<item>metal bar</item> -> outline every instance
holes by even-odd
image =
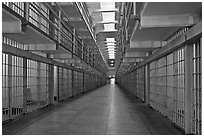
[[[8,84],[8,104],[9,114],[9,118],[11,118],[12,114],[12,108],[11,110],[12,102],[12,55],[8,54],[8,82],[7,80]]]
[[[26,113],[27,111],[27,95],[28,97],[27,93],[28,91],[27,84],[27,58],[23,58],[23,112]]]
[[[40,105],[41,101],[41,74],[40,70],[41,64],[40,62],[37,62],[37,100],[38,108],[40,108],[41,104]]]

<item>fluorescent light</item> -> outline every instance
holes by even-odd
[[[115,42],[115,38],[106,38],[106,42]]]
[[[100,5],[101,9],[111,9],[115,8],[115,2],[100,2]]]
[[[103,21],[115,21],[115,12],[110,12],[112,11],[108,12],[102,12]],[[114,23],[114,25],[115,25],[115,24]]]
[[[115,49],[111,48],[113,49],[109,48],[108,47],[108,51],[115,51]]]
[[[114,49],[116,48],[113,46],[107,46],[108,50],[109,48],[111,49],[115,48]]]
[[[107,45],[117,45],[113,42],[107,42],[106,46]]]
[[[115,30],[115,24],[104,24],[104,30]]]
[[[108,52],[115,52],[115,50],[108,50]]]
[[[116,49],[114,48],[107,48],[108,50],[112,50],[116,51]]]

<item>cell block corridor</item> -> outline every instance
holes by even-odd
[[[117,2],[111,1],[109,2],[2,2],[2,127],[2,135],[9,135],[182,135],[186,134],[197,135],[202,135],[202,2]]]

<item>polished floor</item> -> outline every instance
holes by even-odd
[[[112,84],[109,84],[102,87],[92,91],[74,99],[65,101],[58,104],[30,114],[25,116],[23,118],[15,120],[3,125],[3,134],[34,135],[45,135],[43,134],[52,135],[56,134],[59,135],[149,135],[153,134],[159,135],[172,134],[170,135],[179,134],[183,134],[183,132],[178,129],[167,119],[161,115],[157,112],[148,107],[143,103],[128,92],[123,90],[116,85]]]

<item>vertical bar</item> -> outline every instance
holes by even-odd
[[[57,86],[58,84],[57,89],[57,101],[60,101],[60,92],[59,94],[60,90],[59,92],[61,86],[60,83],[61,85],[60,81],[61,82],[60,78],[62,77],[60,77],[59,66],[57,66]]]
[[[52,21],[49,23],[49,34],[52,38],[55,38],[54,34],[55,35],[54,33],[56,32],[54,32],[55,30],[54,30],[55,28],[54,28],[54,25],[53,25],[55,23],[55,18],[53,12],[49,9],[49,20]],[[52,24],[53,23],[53,24]]]
[[[200,106],[199,111],[200,109],[199,118],[199,122],[200,122],[198,131],[199,135],[202,135],[202,57],[201,59],[202,55],[202,36],[200,39],[200,44],[199,42],[200,46],[199,44],[200,47],[199,52],[200,50],[199,55],[199,64],[198,64],[200,76],[199,77],[199,93],[200,91],[199,98],[199,106],[200,104],[199,108]]]
[[[185,51],[184,55],[185,59],[185,65],[184,65],[185,70],[184,74],[185,72],[185,90],[184,95],[185,109],[184,116],[185,122],[184,127],[185,125],[185,132],[186,134],[190,134],[191,130],[191,121],[192,115],[191,117],[192,103],[191,105],[192,101],[192,94],[191,92],[193,80],[192,82],[192,78],[193,79],[191,74],[192,74],[193,67],[192,62],[193,64],[192,60],[193,56],[193,50],[192,46],[188,45],[185,46]]]
[[[76,31],[74,27],[73,29],[72,42],[73,42],[72,45],[72,59],[74,56],[75,51],[76,37]]]
[[[82,61],[84,58],[84,41],[82,40],[81,54],[82,52],[81,57]]]
[[[8,104],[9,114],[9,118],[11,118],[12,112],[12,107],[11,109],[12,101],[12,55],[8,54],[8,80],[7,78],[8,82]]]
[[[27,85],[27,58],[23,58],[23,113],[26,113],[27,111],[27,94],[28,90]]]
[[[58,32],[58,43],[61,43],[61,34],[60,36],[62,27],[61,22],[61,16],[62,12],[60,8],[59,10],[59,12],[58,19],[59,17],[58,23],[59,27],[57,28],[59,29]]]
[[[167,91],[167,56],[163,57],[165,58],[165,67],[164,65],[165,69],[165,75],[164,73],[165,77],[165,86],[164,84],[165,90],[165,114],[168,116],[167,112],[168,114],[168,102],[167,104],[168,99],[167,94],[168,94]]]

